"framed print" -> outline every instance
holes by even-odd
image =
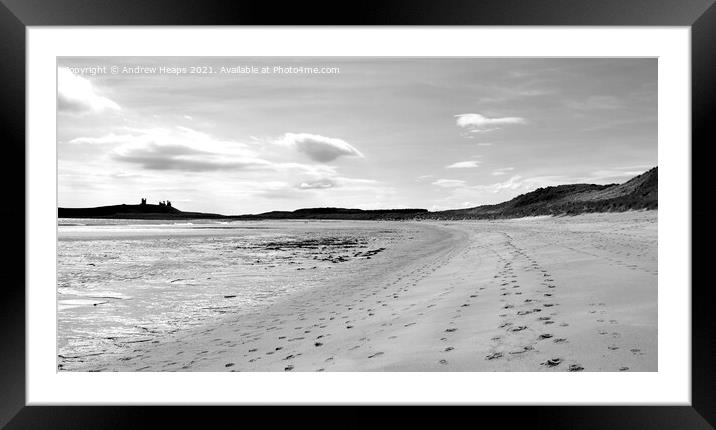
[[[3,120],[9,159],[24,159],[5,168],[7,235],[19,250],[6,257],[9,279],[4,309],[3,397],[1,422],[9,428],[90,426],[106,418],[120,427],[132,425],[149,405],[470,405],[497,417],[504,414],[503,405],[518,408],[514,424],[554,428],[709,428],[714,421],[710,289],[694,275],[695,262],[708,256],[693,247],[709,238],[691,232],[704,222],[707,180],[692,153],[704,144],[714,92],[712,43],[716,10],[709,1],[654,4],[533,2],[453,3],[439,9],[434,3],[360,3],[352,15],[311,14],[319,5],[274,10],[255,2],[241,2],[229,10],[178,2],[143,5],[118,1],[125,15],[103,5],[6,1],[2,12],[5,67]],[[195,414],[182,410],[172,416],[181,421]],[[25,177],[24,194],[11,185]],[[24,238],[16,226],[24,218]]]

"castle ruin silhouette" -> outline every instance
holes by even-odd
[[[160,207],[172,207],[171,202],[168,200],[164,201],[157,202]],[[146,206],[147,199],[145,198],[141,198],[141,201],[140,206]]]

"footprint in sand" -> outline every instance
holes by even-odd
[[[521,354],[526,352],[531,351],[534,349],[532,346],[524,346],[519,349],[511,351],[509,353],[514,355]]]
[[[623,371],[628,371],[629,369],[629,367],[625,366],[623,366],[618,369],[620,372]]]
[[[585,368],[578,364],[573,364],[569,366],[568,371],[573,372],[579,371],[583,371],[584,369]]]
[[[551,358],[553,359],[549,359],[541,364],[548,367],[555,367],[559,365],[562,361],[562,359],[558,358]]]
[[[548,333],[544,333],[546,334],[540,334],[538,338],[540,340],[548,339],[553,337],[553,335]]]
[[[294,366],[293,365],[289,365],[284,368],[284,371],[290,371],[294,369]]]
[[[497,359],[503,357],[503,353],[501,352],[494,352],[492,353],[487,355],[486,358],[488,360],[492,360]]]
[[[372,358],[385,354],[382,352],[377,352],[373,354],[369,356],[368,357],[368,358]]]

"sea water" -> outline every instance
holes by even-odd
[[[60,219],[58,223],[57,278],[58,365],[60,369],[70,363],[79,364],[89,356],[125,353],[138,343],[155,342],[162,337],[233,314],[256,311],[288,296],[341,277],[356,276],[364,265],[373,264],[397,244],[414,238],[415,229],[394,223],[347,221],[241,221],[228,222],[209,220],[176,221]]]

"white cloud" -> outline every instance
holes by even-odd
[[[503,167],[505,168],[500,168],[493,170],[492,175],[498,176],[503,175],[507,174],[506,173],[514,170],[514,167]]]
[[[310,190],[335,188],[339,187],[345,190],[356,190],[373,189],[381,183],[375,180],[358,178],[351,178],[339,176],[328,176],[302,182],[297,185],[297,188],[304,190]]]
[[[221,139],[186,127],[171,128],[127,129],[130,133],[122,134],[112,133],[98,137],[79,137],[69,141],[74,144],[100,144],[113,146],[109,154],[112,159],[150,170],[166,170],[196,172],[204,171],[260,169],[264,170],[277,168],[274,163],[260,158],[257,153],[243,143]]]
[[[517,196],[534,190],[538,188],[577,182],[571,178],[560,176],[540,176],[525,178],[517,174],[504,181],[490,184],[478,185],[468,185],[465,181],[451,180],[442,180],[442,187],[449,189],[445,197],[437,201],[435,207],[437,209],[451,209],[461,207],[501,203],[509,200]]]
[[[235,156],[198,150],[185,145],[180,145],[150,143],[139,145],[127,144],[115,150],[113,157],[119,161],[136,164],[146,169],[157,170],[171,170],[199,172],[204,171],[261,169],[272,168],[272,163],[256,158],[239,156]]]
[[[385,192],[385,185],[371,179],[351,178],[339,175],[336,167],[317,162],[305,163],[290,161],[297,156],[293,147],[269,144],[264,140],[250,139],[246,142],[239,142],[222,138],[182,126],[167,128],[152,128],[144,129],[123,127],[103,136],[77,137],[69,141],[76,145],[95,145],[105,150],[110,160],[119,161],[122,169],[131,168],[130,173],[146,175],[154,172],[165,181],[169,178],[176,183],[193,184],[199,173],[205,191],[215,197],[234,201],[238,204],[253,204],[261,198],[276,200],[285,199],[307,198],[306,204],[332,204],[336,194],[331,189],[340,187],[340,196],[369,196],[378,195]],[[153,190],[146,180],[127,185],[144,190]],[[202,198],[199,192],[193,192],[196,199]],[[129,176],[123,176],[125,185]]]
[[[495,194],[499,194],[505,192],[509,192],[502,201],[508,200],[520,194],[532,191],[538,188],[580,182],[563,176],[539,176],[527,178],[518,175],[514,175],[505,181],[488,185],[480,185],[472,187],[474,190],[487,192]]]
[[[472,113],[468,113],[464,114],[454,115],[457,118],[456,123],[459,127],[469,129],[469,132],[474,133],[480,133],[492,131],[500,129],[500,126],[518,124],[526,124],[526,119],[519,117],[512,117],[490,118],[484,116],[480,114]]]
[[[525,186],[525,182],[521,176],[516,175],[503,182],[481,187],[486,191],[497,193],[501,191],[508,190],[517,190]]]
[[[342,156],[349,156],[364,157],[364,155],[355,147],[341,139],[306,133],[287,133],[275,143],[295,148],[298,151],[308,156],[311,160],[323,163],[332,161]]]
[[[431,183],[434,185],[445,188],[453,188],[464,187],[466,184],[466,182],[462,180],[446,179],[439,179]]]
[[[303,190],[322,189],[332,188],[336,186],[335,181],[329,178],[325,178],[313,181],[302,182],[296,187]]]
[[[99,95],[90,81],[83,77],[75,75],[67,68],[62,67],[58,69],[58,109],[62,111],[77,113],[97,113],[105,111],[118,111],[121,109],[118,104],[106,97]]]
[[[475,168],[479,166],[480,162],[475,160],[471,161],[465,161],[457,162],[447,166],[445,167],[452,169],[457,168],[461,169],[468,168]]]

